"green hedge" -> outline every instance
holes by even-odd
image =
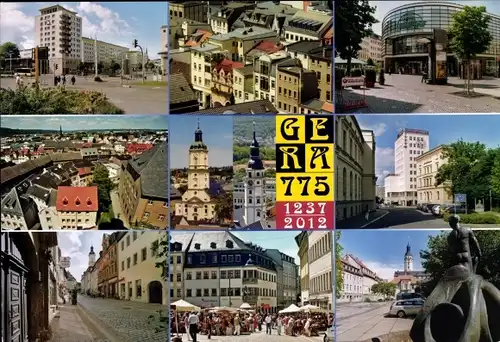
[[[0,88],[0,112],[3,114],[122,114],[125,112],[110,102],[109,102],[105,94],[94,91],[83,91],[67,90],[62,87],[52,88],[48,88],[22,87],[24,88],[13,90]]]
[[[500,224],[500,216],[496,214],[487,212],[485,213],[479,213],[463,214],[459,214],[460,219],[460,223],[465,224]],[[447,213],[446,213],[443,218],[447,223],[451,215]]]

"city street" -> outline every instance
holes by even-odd
[[[336,342],[347,342],[364,341],[387,334],[395,332],[410,330],[413,320],[408,318],[403,319],[390,317],[385,317],[389,310],[391,302],[373,303],[363,303],[337,303],[336,308]]]
[[[421,76],[415,75],[405,75],[395,74],[389,75],[385,73],[385,86],[376,84],[375,88],[361,89],[350,89],[343,90],[344,101],[361,99],[364,91],[368,108],[345,111],[349,113],[485,113],[500,112],[500,78],[489,78],[471,81],[475,92],[483,96],[468,99],[451,93],[463,91],[464,81],[456,77],[448,78],[448,85],[432,85],[421,83]]]
[[[124,110],[126,114],[168,114],[167,88],[163,83],[159,82],[164,86],[156,86],[150,85],[151,81],[144,85],[140,84],[140,79],[133,81],[124,80],[124,84],[130,84],[138,82],[139,84],[130,86],[130,88],[124,88],[120,83],[120,77],[102,77],[103,82],[95,82],[92,76],[82,77],[77,75],[75,85],[73,87],[69,81],[66,84],[66,88],[70,90],[91,90],[105,93],[111,102],[120,108]],[[1,84],[2,88],[6,88],[15,89],[15,78],[1,78]],[[44,75],[42,78],[41,83],[44,87],[53,85],[53,76]],[[29,86],[34,80],[34,78],[24,77],[24,84]]]
[[[446,229],[451,227],[441,218],[437,218],[430,213],[425,213],[416,209],[411,207],[405,208],[385,208],[377,210],[375,213],[371,213],[367,221],[364,215],[341,221],[336,224],[337,229],[354,229],[365,228],[369,229],[386,228],[397,228],[432,229]],[[499,225],[487,224],[464,224],[464,226],[475,228],[497,228]]]
[[[264,330],[261,332],[257,332],[249,335],[231,336],[213,336],[209,340],[206,335],[198,335],[197,341],[224,342],[267,342],[271,341],[276,342],[303,341],[314,342],[318,342],[323,341],[323,335],[314,337],[298,336],[297,337],[287,336],[283,334],[281,336],[277,335],[276,330],[273,330],[272,335],[266,335]],[[188,342],[188,337],[184,333],[182,342]]]
[[[167,328],[159,323],[150,324],[148,316],[153,315],[157,318],[159,309],[167,312],[167,305],[140,303],[132,301],[128,301],[111,299],[93,298],[79,294],[78,299],[78,305],[81,310],[81,316],[88,329],[92,331],[97,331],[102,335],[106,336],[107,340],[114,341],[137,342],[164,342],[167,338]],[[76,338],[63,340],[69,342],[79,342],[84,340]],[[154,331],[156,327],[162,327],[159,332]]]

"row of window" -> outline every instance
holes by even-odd
[[[224,297],[227,296],[232,296],[236,297],[245,296],[252,296],[277,297],[277,290],[273,289],[261,288],[249,287],[239,288],[230,287],[232,288],[220,288],[220,296]],[[218,292],[216,288],[212,288],[210,289],[206,288],[204,289],[186,289],[186,297],[217,297],[219,296]],[[181,288],[176,290],[177,297],[182,297],[182,292]],[[170,289],[170,293],[173,298],[173,289]]]

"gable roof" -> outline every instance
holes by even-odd
[[[79,212],[94,212],[98,211],[98,190],[97,186],[83,187],[59,186],[57,190],[56,210],[60,211]]]

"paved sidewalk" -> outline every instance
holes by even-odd
[[[59,313],[53,320],[51,324],[53,335],[50,342],[78,342],[103,341],[97,339],[93,336],[79,316],[77,310],[77,306],[59,306]]]

